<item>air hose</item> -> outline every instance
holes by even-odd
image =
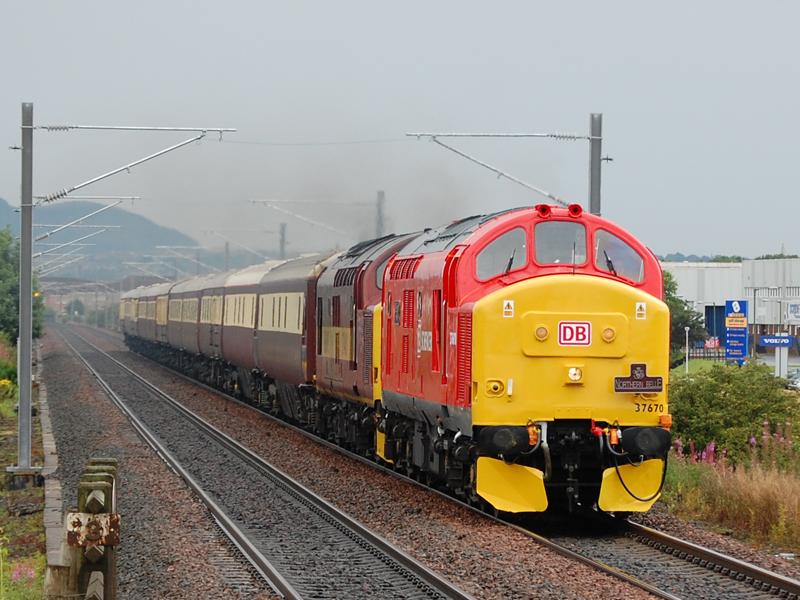
[[[649,502],[657,498],[662,491],[666,480],[667,464],[667,455],[663,459],[663,467],[660,484],[656,492],[648,497],[642,498],[633,493],[626,484],[621,474],[617,458],[619,456],[627,456],[627,453],[620,453],[614,450],[611,446],[606,435],[604,437],[606,445],[612,455],[613,460],[616,473],[622,486],[629,495],[636,500],[642,502]],[[645,461],[643,455],[638,465],[628,459],[631,465],[638,467]]]

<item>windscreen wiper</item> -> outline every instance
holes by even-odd
[[[604,248],[603,252],[608,270],[613,274],[613,275],[618,276],[618,275],[610,258],[608,254]]]
[[[515,256],[516,248],[514,248],[508,261],[504,274],[507,274],[511,269]]]

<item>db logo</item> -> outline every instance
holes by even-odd
[[[558,343],[562,346],[591,346],[591,322],[561,321],[558,328]]]

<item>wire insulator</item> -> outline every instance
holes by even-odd
[[[560,133],[554,133],[549,136],[554,139],[561,140],[574,141],[588,139],[584,136],[580,136],[572,134]]]

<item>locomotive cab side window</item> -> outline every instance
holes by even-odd
[[[586,251],[586,230],[583,224],[571,221],[546,221],[536,224],[534,232],[535,260],[540,265],[549,265],[564,264],[568,265],[585,263],[587,258]]]
[[[383,284],[384,274],[389,261],[389,257],[380,264],[376,270],[376,284],[378,289],[381,290],[383,289]]]
[[[617,236],[607,231],[600,229],[595,233],[595,265],[597,269],[628,280],[638,283],[642,282],[644,278],[644,261],[637,251],[632,248],[629,244]]]
[[[526,233],[523,228],[515,228],[499,236],[481,250],[476,259],[476,275],[478,279],[484,281],[500,275],[521,269],[527,264],[527,244]]]

